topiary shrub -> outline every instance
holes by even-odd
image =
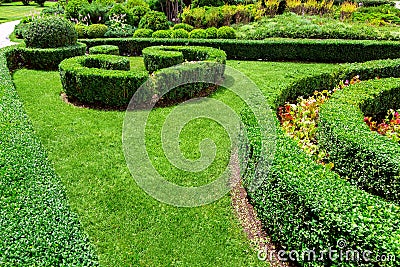
[[[173,32],[170,30],[157,30],[159,31],[155,31],[152,35],[152,38],[172,38]]]
[[[78,35],[78,38],[83,38],[87,37],[87,32],[88,26],[80,24],[76,24],[75,27],[75,29]]]
[[[189,33],[189,38],[196,39],[203,39],[207,38],[207,34],[205,30],[203,29],[195,29]]]
[[[133,26],[138,27],[140,21],[143,16],[147,14],[147,13],[151,11],[151,9],[147,7],[143,6],[134,6],[134,7],[129,9],[132,15],[132,20]]]
[[[91,47],[89,49],[89,54],[104,54],[115,55],[119,55],[119,50],[118,46],[112,45],[99,45],[101,46],[97,46]]]
[[[177,29],[172,31],[172,38],[188,38],[189,36],[189,35],[188,31],[187,31],[183,29]]]
[[[78,35],[76,30],[72,23],[65,19],[60,17],[45,17],[33,21],[29,23],[26,29],[23,33],[24,40],[27,47],[38,48],[54,48],[68,46],[76,44]]]
[[[165,30],[169,29],[169,24],[168,20],[166,16],[163,12],[152,11],[143,16],[139,23],[139,28],[141,28],[150,29],[154,31],[161,30]]]
[[[187,32],[191,32],[194,28],[194,27],[188,24],[184,23],[177,23],[179,24],[175,24],[173,28],[175,30],[179,29],[183,29],[187,31]]]
[[[214,39],[218,38],[218,34],[217,33],[218,29],[215,27],[211,27],[206,29],[207,39]]]
[[[153,33],[153,30],[149,29],[138,29],[134,32],[133,37],[136,38],[151,38]]]
[[[79,12],[82,8],[84,5],[88,3],[86,0],[69,0],[67,5],[65,7],[65,17],[68,19],[79,19]]]
[[[91,24],[93,25],[89,25],[87,29],[87,36],[90,38],[100,38],[104,36],[108,29],[108,28],[106,25],[102,24]]]
[[[217,30],[217,38],[222,39],[236,39],[236,33],[234,29],[228,26],[223,26]]]

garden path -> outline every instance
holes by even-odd
[[[15,26],[19,23],[19,20],[15,21],[14,21],[3,23],[0,24],[0,48],[12,45],[17,43],[15,43],[10,41],[9,36],[13,31]]]

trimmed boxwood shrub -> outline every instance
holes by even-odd
[[[172,30],[160,30],[156,31],[152,34],[152,38],[172,38]]]
[[[36,48],[52,48],[63,47],[72,45],[76,44],[78,36],[75,28],[72,23],[60,17],[55,17],[45,17],[34,20],[28,24],[26,30],[22,32],[24,40],[27,47]]]
[[[11,76],[9,72],[20,63],[19,50],[14,47],[0,49],[0,108],[1,112],[0,121],[0,141],[1,145],[0,154],[0,189],[1,193],[0,204],[0,261],[2,266],[98,266],[98,261],[95,250],[83,229],[76,214],[71,211],[62,183],[56,174],[39,139],[35,136],[34,131],[15,90]]]
[[[173,27],[174,30],[181,29],[183,29],[187,31],[187,32],[191,32],[194,28],[194,27],[188,24],[184,23],[177,23],[179,24],[175,24]]]
[[[145,66],[147,70],[151,73],[158,70],[176,65],[182,63],[184,60],[189,61],[210,61],[225,65],[226,61],[226,54],[221,50],[213,48],[205,47],[197,47],[175,46],[155,46],[146,48],[142,51]]]
[[[207,38],[207,34],[205,30],[203,29],[196,29],[192,30],[189,34],[189,38],[196,39],[203,39]]]
[[[400,108],[400,79],[388,78],[386,79],[366,81],[359,84],[350,86],[334,94],[331,99],[320,108],[320,120],[318,130],[319,145],[325,149],[329,155],[329,160],[334,163],[334,170],[342,176],[348,178],[351,183],[366,191],[400,204],[400,149],[399,145],[386,137],[370,130],[363,120],[364,114],[371,115],[385,114],[389,108]],[[400,68],[400,61],[398,61],[398,71]]]
[[[44,70],[58,70],[58,64],[65,59],[77,56],[84,55],[86,51],[86,45],[81,43],[76,43],[78,44],[66,47],[54,48],[45,48],[47,49],[39,48],[27,48],[21,45],[16,49],[19,51],[19,56],[24,66],[28,68]]]
[[[218,29],[215,27],[211,27],[206,29],[207,39],[214,39],[218,38]]]
[[[119,55],[119,50],[118,46],[112,45],[99,45],[101,46],[96,46],[89,48],[89,54],[106,54],[115,55]]]
[[[236,34],[234,29],[228,26],[223,26],[217,30],[217,37],[220,39],[236,39]]]
[[[169,29],[170,24],[166,16],[163,12],[151,11],[144,15],[141,19],[139,23],[139,28],[141,28],[150,29],[154,31],[161,30],[165,30]]]
[[[153,33],[153,30],[149,29],[138,29],[134,32],[133,37],[136,38],[151,38]]]
[[[188,38],[189,36],[189,35],[188,31],[187,31],[183,29],[176,29],[172,31],[172,38]]]
[[[86,32],[88,37],[91,38],[99,38],[104,37],[105,33],[107,32],[108,28],[106,25],[102,24],[92,24],[88,26]]]
[[[85,103],[98,104],[117,107],[126,106],[129,102],[136,91],[150,76],[147,72],[132,70],[128,71],[116,70],[109,70],[110,68],[115,69],[115,65],[105,63],[109,61],[117,61],[123,57],[107,55],[88,55],[64,60],[59,66],[61,79],[65,93],[70,97]],[[218,81],[222,78],[226,56],[224,52],[216,49],[196,47],[159,47],[152,50],[160,53],[159,57],[151,56],[152,48],[149,48],[149,55],[145,61],[147,66],[152,66],[155,71],[147,82],[149,86],[150,90],[140,97],[144,102],[152,100],[155,95],[162,96],[165,100],[173,102],[182,99],[190,97],[211,86],[206,83],[190,83],[178,87],[164,95],[163,92],[168,81],[178,81],[180,77],[184,77],[190,80],[197,77],[204,77],[204,80],[213,80]],[[192,63],[179,65],[176,69],[160,69],[163,67],[171,66],[168,55],[171,52],[188,60],[205,60],[196,64]],[[104,67],[104,64],[111,67]]]
[[[127,38],[124,39],[79,40],[90,46],[106,44],[118,45],[122,54],[139,55],[143,49],[150,46],[165,45],[174,45],[207,46],[221,49],[226,52],[228,59],[253,60],[290,60],[320,62],[363,62],[377,59],[400,58],[400,43],[392,41],[348,40],[343,40],[285,39],[251,40],[190,39],[151,39]]]
[[[83,38],[88,37],[87,32],[88,26],[79,24],[76,24],[75,27],[76,33],[77,31],[78,38]]]

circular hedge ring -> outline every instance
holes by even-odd
[[[92,104],[98,104],[115,107],[121,107],[127,105],[138,88],[147,80],[153,85],[149,87],[154,89],[142,98],[146,101],[150,101],[152,97],[163,98],[168,103],[191,97],[210,87],[210,84],[197,83],[191,84],[186,84],[178,87],[164,95],[161,94],[162,90],[162,82],[167,75],[172,79],[178,76],[190,77],[202,75],[208,77],[212,74],[216,84],[223,78],[224,66],[226,60],[226,56],[225,52],[214,48],[202,47],[174,47],[153,47],[147,48],[146,52],[145,61],[146,69],[151,71],[152,75],[145,71],[129,70],[126,64],[128,62],[127,58],[111,55],[93,55],[76,57],[64,60],[59,66],[62,84],[65,92],[69,98],[78,100],[83,103]],[[190,61],[195,61],[199,64],[193,64],[193,62],[186,62],[171,69],[173,70],[163,69],[183,62],[183,60]]]

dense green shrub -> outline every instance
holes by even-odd
[[[81,63],[82,66],[88,68],[95,68],[107,70],[118,70],[129,71],[130,69],[130,63],[129,59],[125,57],[115,56],[110,56],[103,54],[102,55],[90,56],[85,58]]]
[[[108,29],[108,28],[106,25],[102,24],[92,24],[87,27],[87,36],[90,38],[100,38],[104,36]]]
[[[43,17],[35,20],[28,24],[27,28],[23,33],[24,40],[27,47],[38,48],[53,48],[67,46],[76,44],[77,38],[77,33],[72,23],[60,17]]]
[[[206,29],[207,39],[214,39],[218,38],[218,29],[214,27],[211,27]]]
[[[175,29],[177,30],[172,30],[172,38],[187,38],[189,37],[189,33],[186,30],[182,29]]]
[[[362,7],[352,14],[352,19],[355,21],[363,21],[363,22],[367,21],[372,24],[392,23],[399,24],[400,24],[400,10],[390,5],[381,5],[383,6],[371,7]]]
[[[195,28],[201,28],[204,26],[205,22],[205,14],[206,12],[204,8],[193,8],[191,9],[185,9],[181,15],[182,19],[183,22],[192,26]]]
[[[228,26],[223,26],[217,30],[217,37],[220,39],[236,39],[236,33],[234,29]]]
[[[106,4],[96,1],[95,1],[91,3],[86,3],[82,5],[78,12],[79,16],[78,21],[85,24],[104,24],[108,19],[108,13],[110,9],[110,6]]]
[[[27,48],[23,46],[18,47],[19,56],[23,65],[28,68],[46,70],[57,70],[59,63],[64,59],[77,56],[84,55],[86,51],[86,45],[84,44],[78,43],[71,46],[55,48]]]
[[[143,6],[134,6],[134,7],[130,9],[130,11],[132,15],[132,20],[133,26],[138,27],[140,21],[142,17],[151,11],[151,9],[147,7]]]
[[[189,38],[196,39],[203,39],[207,38],[207,34],[205,30],[203,29],[195,29],[189,33]]]
[[[385,114],[388,109],[400,107],[400,79],[386,79],[366,81],[346,88],[334,94],[330,100],[320,108],[320,120],[318,129],[319,145],[325,149],[329,155],[329,160],[334,163],[334,170],[342,176],[348,178],[349,182],[366,191],[400,204],[400,167],[398,163],[400,159],[400,149],[397,143],[370,130],[363,120],[365,114],[369,116]],[[397,61],[397,65],[394,71],[397,77],[400,69],[400,61]]]
[[[188,24],[184,23],[177,23],[179,24],[175,24],[173,27],[174,30],[181,29],[183,29],[187,31],[187,32],[191,32],[194,28],[194,27]]]
[[[223,14],[221,13],[221,9],[217,7],[211,7],[213,8],[209,8],[206,10],[203,24],[206,27],[218,27],[222,25],[223,25]]]
[[[80,40],[90,46],[108,44],[118,45],[122,54],[139,55],[142,49],[146,47],[158,45],[186,45],[205,46],[219,48],[225,51],[229,59],[254,60],[260,59],[273,61],[276,60],[290,60],[320,62],[361,62],[378,59],[396,58],[400,58],[400,45],[398,42],[386,41],[335,40],[291,39],[272,39],[260,41],[252,40],[190,39],[186,40],[176,39],[120,39]]]
[[[133,37],[136,38],[148,38],[152,37],[153,31],[154,30],[148,29],[138,29],[134,32]]]
[[[118,46],[110,45],[99,45],[101,46],[96,46],[89,48],[89,54],[104,54],[115,55],[119,55],[119,50]]]
[[[375,6],[386,5],[390,5],[394,6],[395,5],[394,1],[388,0],[357,0],[353,2],[355,2],[359,4],[362,3],[362,6],[367,7]],[[347,0],[334,0],[334,4],[337,5],[339,5],[346,1]]]
[[[224,1],[220,0],[193,0],[191,5],[194,7],[214,6],[219,7],[217,6],[221,6],[225,4]]]
[[[157,30],[159,31],[155,31],[152,35],[152,38],[172,38],[173,32],[172,30]]]
[[[135,24],[134,18],[132,12],[126,7],[123,4],[117,3],[113,5],[113,6],[111,9],[108,14],[111,18],[114,17],[116,18],[123,23],[130,24],[128,25],[134,26]]]
[[[182,52],[176,51],[165,51],[158,48],[160,47],[149,47],[144,49],[142,53],[143,53],[144,63],[147,70],[151,73],[160,69],[170,67],[183,63],[184,59]]]
[[[78,35],[78,38],[84,38],[88,36],[87,33],[88,26],[80,24],[76,24],[75,27],[75,29]]]
[[[69,0],[66,6],[65,7],[65,17],[68,19],[73,19],[78,20],[79,18],[79,12],[83,6],[87,4],[88,2],[85,0]]]
[[[39,139],[35,136],[33,128],[14,87],[10,72],[19,63],[19,49],[14,47],[0,49],[0,108],[1,112],[0,121],[0,141],[1,145],[0,156],[0,189],[1,193],[0,204],[0,211],[1,215],[0,224],[0,261],[2,266],[98,266],[98,261],[95,249],[91,244],[78,219],[77,215],[70,210],[67,197],[59,177],[55,174],[52,164],[48,161],[48,156]],[[7,66],[11,67],[10,71]]]
[[[165,30],[169,29],[169,23],[167,18],[165,14],[161,12],[153,11],[151,11],[142,17],[139,23],[139,28],[141,28],[150,29],[154,31],[161,30]]]
[[[143,0],[127,0],[126,3],[126,7],[130,9],[137,7],[142,7],[149,8],[149,6],[147,2]]]

